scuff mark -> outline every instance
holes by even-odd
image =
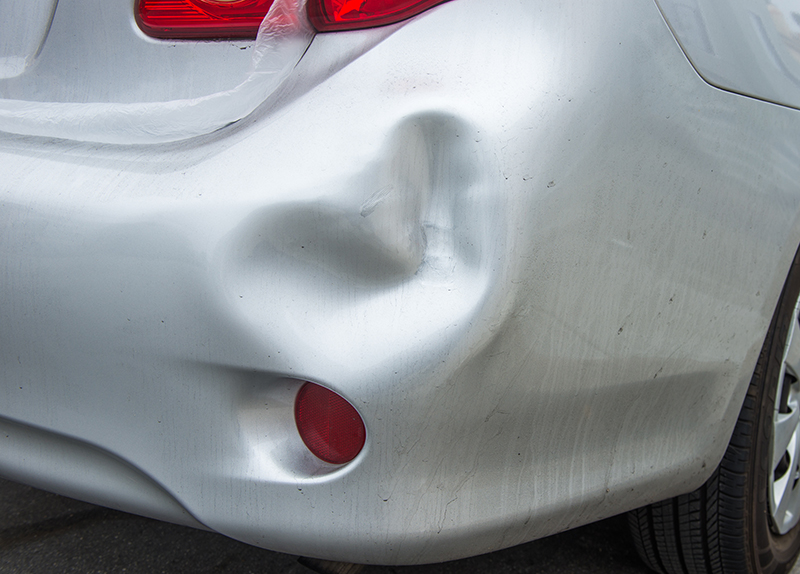
[[[497,406],[492,409],[492,411],[484,418],[484,423],[486,423],[496,414],[507,415],[511,414],[509,412],[500,410]]]
[[[367,217],[374,212],[376,208],[394,189],[394,185],[388,184],[371,195],[360,207],[360,215],[363,217]]]
[[[447,510],[450,504],[454,502],[458,499],[458,498],[457,494],[453,499],[446,503],[443,516],[438,529],[437,534],[441,533],[442,529],[443,529],[446,518]]]

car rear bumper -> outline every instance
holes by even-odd
[[[118,146],[5,135],[0,140],[0,365],[0,415],[8,448],[0,448],[0,473],[41,486],[160,518],[207,527],[245,541],[284,552],[357,562],[418,563],[462,557],[520,543],[692,489],[706,479],[724,451],[798,237],[796,113],[721,92],[704,84],[688,65],[654,5],[629,2],[624,9],[514,2],[496,6],[475,0],[455,0],[394,30],[318,36],[285,88],[250,117],[208,136],[166,145]],[[293,425],[292,400],[302,379],[324,384],[345,396],[360,412],[368,429],[365,449],[344,467],[328,466],[307,453]],[[768,172],[772,183],[765,189],[758,176]]]

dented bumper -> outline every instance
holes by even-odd
[[[0,472],[5,476],[108,505],[207,528],[271,549],[353,562],[404,563],[440,561],[509,546],[690,490],[704,481],[724,451],[794,249],[775,250],[796,240],[797,196],[785,193],[800,177],[795,160],[766,192],[756,176],[775,150],[794,140],[796,113],[775,107],[766,117],[757,103],[712,89],[688,66],[654,4],[632,2],[613,11],[512,1],[498,8],[473,0],[457,0],[396,29],[317,36],[284,88],[251,116],[214,134],[172,144],[121,147],[8,135],[0,138],[0,365]],[[346,397],[360,412],[368,429],[365,448],[354,461],[339,468],[313,458],[297,435],[292,414],[294,395],[303,379],[322,383]]]

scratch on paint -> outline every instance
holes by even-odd
[[[373,194],[361,205],[360,214],[363,217],[367,217],[372,214],[378,205],[393,191],[394,187],[391,183],[380,189]]]

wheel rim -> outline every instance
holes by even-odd
[[[772,448],[772,463],[769,484],[770,511],[773,529],[780,534],[787,534],[800,520],[800,440],[800,330],[798,323],[800,300],[795,305],[783,355],[773,417]]]

